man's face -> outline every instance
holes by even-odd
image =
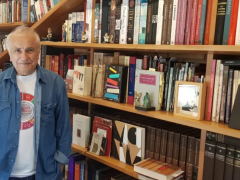
[[[13,64],[16,70],[18,75],[24,75],[24,76],[32,74],[36,69],[37,63],[38,63],[39,53],[39,47],[36,41],[36,39],[34,35],[28,35],[26,36],[14,34],[10,36],[10,51],[9,56],[10,54],[10,60]]]

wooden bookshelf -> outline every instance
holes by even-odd
[[[232,129],[227,126],[229,125],[214,122],[210,121],[201,121],[175,116],[172,113],[164,111],[150,111],[146,112],[137,110],[131,105],[121,103],[117,103],[101,99],[102,98],[93,98],[89,96],[82,96],[71,93],[68,93],[68,97],[74,99],[90,103],[108,107],[125,111],[150,117],[174,123],[183,125],[200,129],[204,130],[218,133],[238,138],[240,137],[240,131],[238,130]]]
[[[135,51],[156,52],[162,51],[166,52],[193,53],[202,53],[206,54],[210,52],[216,54],[240,54],[240,46],[220,45],[167,45],[141,44],[114,44],[104,43],[100,44],[96,43],[89,43],[59,42],[52,42],[44,41],[40,43],[43,45],[56,47],[77,48],[81,48],[101,50],[109,50],[122,51],[120,50],[129,51]]]
[[[94,154],[88,151],[87,150],[87,149],[77,145],[73,144],[72,145],[72,150],[80,153],[88,157],[104,164],[118,170],[135,178],[138,178],[138,173],[134,172],[133,167],[134,166],[129,165],[118,160],[112,157],[100,156]]]
[[[7,32],[11,31],[15,28],[22,25],[26,25],[26,26],[30,27],[34,24],[33,23],[25,22],[16,22],[12,23],[4,23],[0,24],[0,32]]]

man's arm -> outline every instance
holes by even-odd
[[[55,160],[59,162],[60,164],[65,165],[69,163],[69,157],[71,150],[72,137],[70,120],[69,113],[69,105],[66,87],[64,81],[60,87],[59,86],[60,92],[58,96],[58,101],[55,113],[56,125],[56,133],[57,145],[57,149],[54,156]],[[63,167],[61,165],[61,171]]]

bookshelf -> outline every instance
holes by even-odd
[[[77,145],[73,144],[72,145],[72,150],[73,150],[82,154],[89,158],[93,159],[102,163],[113,168],[118,170],[135,178],[138,178],[138,173],[134,172],[133,168],[134,167],[122,162],[112,157],[100,156],[94,154],[87,151],[87,149]]]
[[[18,26],[24,25],[30,27],[35,23],[25,22],[15,22],[13,23],[6,23],[0,24],[0,31],[3,32],[7,32],[11,31]]]

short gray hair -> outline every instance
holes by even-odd
[[[40,38],[38,34],[32,29],[24,25],[20,26],[19,26],[12,31],[7,37],[6,42],[6,47],[9,52],[10,52],[10,45],[11,41],[10,38],[12,34],[25,35],[33,34],[34,35],[36,39],[36,43],[38,44],[40,50],[41,45],[40,44]]]

